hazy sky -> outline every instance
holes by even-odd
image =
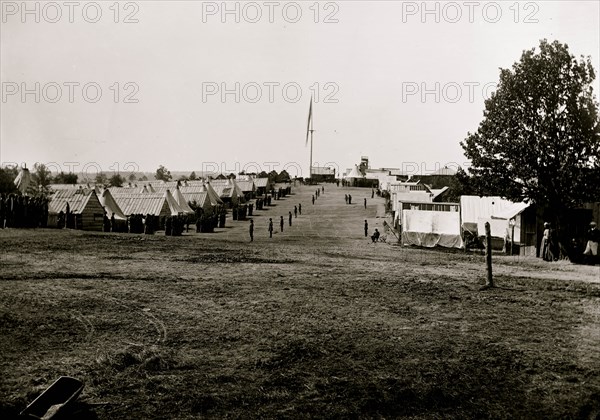
[[[46,163],[53,169],[119,170],[125,174],[133,169],[153,171],[161,164],[172,170],[220,170],[233,173],[241,169],[286,169],[294,176],[298,166],[302,175],[308,174],[309,148],[305,146],[307,117],[311,94],[317,94],[314,110],[314,162],[335,164],[342,170],[368,156],[373,167],[421,167],[423,173],[447,164],[462,164],[465,160],[459,144],[469,131],[475,131],[482,117],[484,97],[498,80],[499,68],[511,67],[525,49],[537,47],[541,38],[567,43],[575,56],[590,55],[598,72],[600,45],[599,1],[408,2],[404,1],[260,2],[145,1],[127,2],[28,2],[25,14],[21,2],[2,1],[1,58],[2,98],[0,116],[0,162]]]

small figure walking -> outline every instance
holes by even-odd
[[[366,219],[364,222],[364,229],[365,237],[368,237],[368,223]]]
[[[367,198],[364,198],[364,207],[366,210],[367,206]]]
[[[273,230],[273,222],[271,217],[269,220],[268,232],[269,230],[269,237],[272,238]]]
[[[280,232],[283,232],[284,228],[284,221],[283,216],[280,216]]]
[[[289,226],[292,226],[292,213],[293,212],[289,211]]]
[[[249,231],[250,241],[251,242],[253,242],[254,226],[254,224],[253,219],[250,219]]]
[[[312,199],[312,203],[314,206],[315,201],[315,197],[313,194]]]
[[[294,217],[297,218],[298,210],[297,206],[294,206]]]
[[[348,196],[349,195],[345,194],[345,203],[348,204]]]
[[[348,198],[348,204],[351,204],[352,198],[352,197],[349,193]]]
[[[301,216],[301,211],[302,207],[300,202],[298,205],[298,211]]]

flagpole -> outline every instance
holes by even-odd
[[[306,140],[308,143],[308,135],[310,132],[310,153],[309,174],[309,179],[312,179],[313,149],[313,137],[314,127],[312,107],[313,99],[311,95],[311,100],[309,110],[309,112],[307,130],[307,135]]]
[[[310,179],[312,179],[312,172],[313,154],[313,133],[314,131],[311,127],[310,134],[310,162],[309,171]]]

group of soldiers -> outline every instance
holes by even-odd
[[[46,227],[48,219],[48,199],[42,196],[36,197],[24,196],[16,194],[2,194],[0,197],[0,228],[29,228]]]
[[[583,244],[574,237],[569,245],[568,254],[573,262],[593,265],[600,261],[598,248],[600,241],[600,230],[598,230],[596,222],[592,221],[590,224]],[[558,261],[561,253],[557,234],[550,222],[545,222],[543,235],[541,245],[541,256],[544,261]]]

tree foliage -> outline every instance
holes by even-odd
[[[592,85],[595,75],[590,58],[581,57],[578,61],[569,51],[568,46],[557,42],[549,43],[545,40],[540,42],[539,51],[535,49],[524,51],[520,60],[509,69],[501,69],[499,83],[496,91],[485,103],[484,117],[475,133],[470,133],[461,144],[467,158],[471,160],[469,184],[481,194],[498,195],[514,201],[531,201],[544,208],[551,209],[558,219],[565,209],[587,202],[600,200],[600,126],[598,116],[598,104],[593,93]]]
[[[276,180],[279,184],[280,183],[290,182],[290,177],[289,173],[285,170],[282,170],[277,176]]]
[[[110,177],[109,182],[110,186],[115,187],[121,187],[125,181],[125,178],[120,175],[119,173],[116,173]]]
[[[172,176],[169,170],[168,170],[162,165],[160,165],[155,174],[155,179],[158,180],[167,182],[171,180]]]
[[[45,164],[41,163],[34,163],[34,171],[32,175],[33,180],[38,188],[41,188],[43,190],[47,188],[47,187],[52,181],[51,171],[47,168]]]
[[[54,177],[53,182],[59,184],[77,184],[78,180],[78,175],[70,172],[69,173],[65,173],[62,171]]]
[[[0,193],[4,193],[6,194],[11,193],[15,193],[18,191],[14,181],[18,174],[18,169],[15,167],[8,167],[0,168]]]
[[[95,178],[95,183],[100,185],[104,185],[108,184],[108,180],[107,175],[103,172],[101,172],[97,174]]]

